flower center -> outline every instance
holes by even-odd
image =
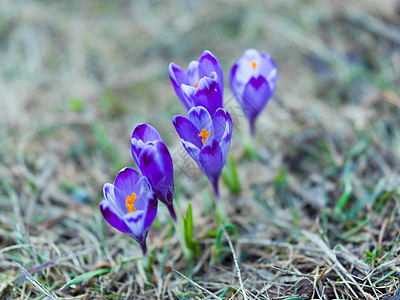
[[[254,60],[251,64],[254,71],[257,66],[257,63],[256,63]]]
[[[202,144],[206,143],[205,142],[211,134],[212,133],[208,133],[206,129],[202,129],[202,132],[197,135],[200,137],[202,137]]]
[[[132,196],[129,196],[129,194],[126,198],[126,205],[128,212],[128,213],[136,211],[136,209],[133,204],[136,199],[136,194],[134,193],[132,193]]]
[[[196,89],[199,83],[198,81],[194,86]]]

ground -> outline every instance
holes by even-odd
[[[191,1],[5,1],[0,4],[0,205],[0,299],[41,299],[45,297],[67,299],[121,298],[136,299],[397,299],[400,244],[399,188],[400,180],[400,4],[395,0],[379,1],[238,1],[219,0]],[[104,183],[112,181],[123,166],[135,167],[130,152],[130,138],[133,127],[147,121],[158,129],[174,160],[176,189],[181,213],[185,213],[190,201],[193,209],[193,239],[200,246],[197,255],[189,262],[184,260],[177,236],[164,206],[160,203],[157,220],[149,234],[149,246],[154,256],[151,275],[147,284],[137,270],[141,259],[140,248],[133,240],[109,226],[102,218],[99,209]],[[229,158],[221,185],[221,199],[226,207],[231,225],[222,230],[216,222],[211,185],[185,152],[171,122],[172,116],[187,113],[173,91],[168,75],[168,64],[173,61],[185,68],[190,61],[198,58],[206,48],[217,56],[225,74],[225,106],[234,118],[234,129]],[[228,71],[248,47],[269,52],[278,65],[279,79],[276,93],[257,120],[256,136],[249,151],[248,124],[228,88]],[[232,169],[237,172],[237,180],[232,180]]]

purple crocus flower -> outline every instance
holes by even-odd
[[[278,77],[278,71],[275,63],[271,56],[267,53],[260,54],[256,49],[247,49],[243,55],[233,66],[230,73],[229,83],[232,92],[241,106],[243,111],[249,120],[251,133],[254,137],[255,127],[255,119],[265,106],[275,91]]]
[[[173,124],[180,137],[184,147],[197,164],[201,170],[209,179],[213,185],[215,196],[219,199],[218,181],[224,165],[230,144],[232,135],[232,120],[230,114],[225,109],[219,108],[215,113],[212,118],[209,112],[202,106],[191,108],[188,113],[188,118],[178,115],[173,118]]]
[[[120,171],[116,177],[114,184],[106,183],[103,189],[104,200],[100,204],[100,210],[105,220],[114,228],[124,233],[128,234],[140,244],[144,256],[147,252],[146,239],[149,229],[153,223],[157,212],[157,200],[156,195],[153,191],[146,177],[141,177],[137,171],[131,168],[125,168]]]
[[[143,122],[137,126],[132,133],[131,144],[131,152],[135,163],[144,177],[146,176],[157,196],[159,200],[163,202],[167,207],[173,220],[176,221],[176,215],[173,207],[174,191],[174,179],[172,158],[168,150],[156,129],[152,126]]]
[[[218,108],[222,108],[223,104],[223,91],[224,87],[223,80],[223,72],[216,57],[209,51],[205,50],[200,57],[198,61],[192,61],[188,66],[186,74],[182,68],[174,63],[169,64],[169,75],[174,89],[177,95],[187,110],[189,110],[193,107],[198,106],[202,106],[206,108],[212,116]]]

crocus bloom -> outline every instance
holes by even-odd
[[[249,120],[250,124],[251,134],[254,135],[255,126],[254,128],[255,119],[265,106],[275,91],[278,77],[278,72],[277,67],[274,61],[268,53],[259,54],[257,50],[253,49],[247,49],[243,55],[233,66],[230,73],[229,83],[232,92],[241,106],[243,111]]]
[[[149,229],[153,223],[157,212],[157,200],[156,195],[153,191],[146,177],[141,177],[137,171],[131,168],[125,168],[120,171],[116,177],[114,184],[106,183],[103,189],[104,199],[100,204],[100,210],[105,220],[114,228],[124,233],[128,234],[140,244],[144,255],[145,255],[147,250],[146,243],[146,239]]]
[[[219,108],[215,113],[212,118],[209,112],[202,106],[191,108],[188,113],[188,118],[178,115],[173,118],[173,124],[180,137],[184,147],[197,164],[203,173],[208,177],[212,184],[217,200],[219,196],[218,181],[224,165],[230,144],[232,135],[232,120],[230,114],[225,109]]]
[[[210,51],[206,50],[200,57],[198,61],[192,61],[188,66],[186,74],[182,68],[174,63],[169,64],[169,75],[174,89],[177,95],[187,110],[189,110],[193,107],[198,106],[202,106],[206,108],[212,116],[215,112],[215,111],[223,106],[223,73],[221,68],[217,59]]]
[[[171,156],[167,148],[163,142],[159,134],[155,128],[148,124],[142,123],[137,126],[132,133],[131,144],[131,152],[135,163],[144,177],[146,176],[157,196],[159,200],[163,202],[167,207],[174,221],[176,221],[176,215],[173,207],[174,191],[174,186],[173,165]]]

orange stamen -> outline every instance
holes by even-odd
[[[194,85],[194,86],[196,89],[199,83],[197,83]]]
[[[128,212],[128,213],[136,211],[136,209],[133,204],[136,199],[136,194],[134,193],[132,193],[132,196],[129,196],[129,194],[126,198],[126,205]]]
[[[205,130],[207,129],[202,129],[202,132],[197,135],[200,137],[202,137],[202,144],[206,143],[205,142],[211,134],[212,133],[209,133]]]
[[[251,64],[254,71],[257,66],[257,63],[256,63],[254,60]]]

